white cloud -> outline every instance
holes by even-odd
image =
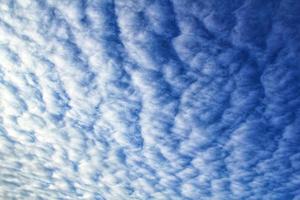
[[[298,32],[299,22],[296,11],[300,4],[296,2],[223,2],[217,1],[203,2],[190,0],[124,1],[68,1],[36,1],[13,0],[0,2],[0,198],[7,199],[157,199],[165,200],[170,199],[299,199],[298,169],[300,165],[299,158],[299,60],[298,56],[299,42]]]

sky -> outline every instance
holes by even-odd
[[[300,200],[300,0],[43,0],[0,0],[0,199],[9,200]]]

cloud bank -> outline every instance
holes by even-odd
[[[251,0],[219,1],[177,0],[7,0],[0,3],[0,199],[22,199],[147,200],[191,200],[258,199],[275,200],[283,199],[300,200],[300,19],[299,15],[300,3],[296,0],[267,1]]]

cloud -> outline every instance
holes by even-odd
[[[300,4],[294,0],[280,1],[215,1],[171,0],[85,1],[81,0],[71,1],[24,1],[13,0],[0,3],[0,191],[2,199],[125,199],[199,200],[197,199],[300,199],[299,168],[300,164],[299,133],[300,106],[299,31],[300,20],[297,14]]]

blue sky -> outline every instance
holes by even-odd
[[[0,199],[75,200],[281,200],[300,200],[300,1],[294,0],[128,0],[0,0]]]

